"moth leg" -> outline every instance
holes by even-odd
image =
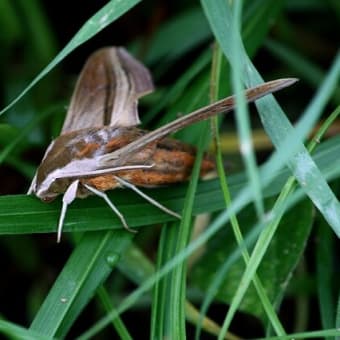
[[[65,192],[62,201],[62,208],[60,216],[58,225],[57,238],[57,242],[59,243],[61,239],[62,231],[62,229],[66,213],[68,205],[73,202],[76,197],[79,181],[80,180],[74,180],[76,181],[72,182]]]
[[[149,196],[144,193],[134,185],[131,183],[117,176],[114,176],[114,177],[121,185],[130,189],[134,191],[142,197],[147,201],[153,205],[157,207],[168,214],[173,216],[179,219],[181,219],[181,215],[180,215],[173,211],[169,209],[162,205],[158,202]]]
[[[126,229],[131,232],[136,233],[137,231],[129,227],[124,217],[121,213],[110,200],[108,196],[103,192],[96,189],[86,184],[83,184],[86,188],[94,194],[104,199],[105,201],[114,212],[119,218],[121,221],[125,229]]]

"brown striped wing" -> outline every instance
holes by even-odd
[[[99,127],[106,125],[121,127],[122,126],[137,126],[140,122],[137,109],[138,98],[154,90],[150,73],[147,68],[128,53],[124,48],[119,47],[108,47],[99,50],[90,56],[84,67],[78,79],[64,123],[61,134],[68,132],[86,128]]]

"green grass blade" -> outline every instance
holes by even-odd
[[[153,47],[148,50],[145,59],[146,63],[152,64],[162,59],[162,63],[161,67],[167,66],[169,61],[173,62],[194,48],[208,40],[211,36],[211,31],[209,30],[209,26],[202,12],[199,7],[193,7],[179,14],[171,20],[167,22],[156,31],[150,42]]]
[[[225,333],[228,328],[233,316],[243,297],[256,270],[259,265],[266,250],[275,232],[283,213],[284,213],[286,201],[289,195],[293,188],[294,181],[293,176],[286,184],[280,195],[276,204],[271,212],[275,216],[262,233],[253,251],[251,258],[243,276],[241,280],[240,287],[237,291],[233,299],[222,329],[221,336]],[[336,118],[336,114],[332,114],[333,121]],[[331,123],[328,121],[324,124],[327,126]],[[311,144],[315,146],[316,145],[313,141]],[[324,132],[325,130],[324,128],[320,129]],[[339,113],[336,110],[335,113]]]
[[[244,190],[233,202],[229,210],[219,216],[204,233],[194,240],[184,249],[169,261],[158,271],[151,277],[146,280],[142,286],[141,286],[126,298],[120,305],[117,310],[117,313],[121,313],[131,306],[147,291],[159,280],[181,263],[196,250],[207,242],[226,222],[230,218],[230,214],[233,214],[246,204],[249,200],[250,194],[249,190]],[[99,321],[95,326],[91,328],[77,339],[81,340],[88,339],[102,329],[118,314],[114,311]],[[258,228],[253,231],[258,232]]]
[[[293,171],[297,179],[302,185],[304,189],[327,220],[336,233],[340,236],[340,206],[335,196],[327,184],[324,178],[315,164],[311,159],[301,142],[299,144],[299,138],[294,135],[296,138],[294,147],[290,145],[296,153],[292,155],[288,163],[290,167]],[[272,98],[265,98],[258,103],[260,114],[264,125],[273,142],[278,148],[282,147],[282,141],[287,141],[287,135],[292,140],[293,129],[284,114]],[[213,31],[223,50],[227,57],[232,58],[227,47],[228,37],[233,36],[238,36],[237,32],[232,30],[232,19],[231,8],[225,2],[221,1],[210,2],[202,1],[207,16]],[[253,277],[259,258],[254,256],[254,262],[255,266],[248,266],[245,273],[239,289],[235,296],[226,318],[221,336],[225,333],[246,289],[244,285],[245,281],[249,284],[249,280]],[[248,58],[244,52],[243,59],[243,66],[246,74],[245,79],[249,86],[260,80],[260,77]],[[330,82],[334,88],[340,70],[340,61],[336,60],[325,84]],[[263,238],[258,242],[257,247],[254,252],[266,249],[275,229],[275,226],[267,235],[263,233]],[[325,98],[329,97],[330,91],[320,91],[315,101],[325,103]],[[277,216],[280,217],[284,210],[284,206],[278,206],[279,210]],[[240,38],[238,37],[239,41],[239,50],[244,51]],[[288,185],[286,193],[282,198],[288,195],[290,190]],[[230,25],[225,25],[227,20]],[[312,121],[311,117],[307,117],[310,121]],[[267,241],[263,242],[265,238]]]
[[[171,298],[170,303],[170,338],[179,339],[186,339],[185,324],[185,308],[186,282],[187,262],[185,261],[177,264],[173,272],[171,289],[170,294]],[[192,173],[184,205],[182,217],[178,233],[178,240],[174,255],[187,248],[192,230],[192,214],[194,199],[200,172],[200,167],[203,157],[203,149],[207,141],[208,135],[206,132],[202,134],[199,144],[194,167]]]
[[[277,103],[271,95],[258,101],[257,106],[266,131],[270,137],[273,143],[279,150],[288,148],[291,152],[287,163],[293,172],[295,177],[302,186],[315,205],[320,211],[338,236],[340,236],[340,205],[337,199],[303,145],[299,136],[295,133],[293,128]],[[232,31],[232,17],[230,5],[226,4],[223,0],[219,0],[212,2],[202,0],[205,11],[214,33],[228,59],[232,59],[228,43],[231,36],[238,35],[238,32]],[[261,78],[244,51],[243,56],[244,80],[249,87],[263,80]],[[340,71],[340,53],[335,60],[326,82],[334,88],[337,83]],[[320,91],[317,101],[321,101],[321,96],[324,104],[326,98],[330,96],[330,92]],[[244,50],[240,37],[238,37],[239,45],[239,50]],[[229,25],[225,24],[229,21]]]
[[[48,65],[42,70],[22,92],[3,109],[0,112],[1,115],[16,104],[25,94],[47,74],[70,53],[79,46],[84,43],[95,35],[142,0],[128,0],[122,1],[116,0],[112,0],[104,6],[85,23],[70,41]]]
[[[203,245],[219,230],[229,220],[230,216],[243,207],[247,203],[250,196],[249,190],[243,190],[234,200],[228,211],[221,214],[211,225],[207,230],[196,239],[191,242],[186,248],[169,261],[158,271],[151,277],[146,280],[142,286],[141,286],[126,298],[117,309],[97,322],[95,326],[88,329],[89,330],[79,337],[78,340],[89,339],[106,326],[118,313],[122,313],[130,307],[159,280],[163,277],[196,250]],[[247,244],[255,239],[262,225],[260,224],[254,228],[252,232],[245,241],[245,244]],[[295,205],[297,199],[301,199],[302,195],[295,195],[290,203]],[[231,265],[240,255],[240,250],[233,259],[228,259]],[[277,216],[273,213],[271,216],[274,220]],[[282,213],[279,209],[276,213]]]
[[[339,294],[337,303],[337,307],[335,319],[335,327],[336,327],[338,331],[340,327],[340,292]],[[340,338],[340,330],[339,332],[339,336]],[[336,339],[337,340],[338,340],[338,338]]]
[[[241,66],[242,55],[240,55],[239,43],[236,36],[232,34],[231,38],[230,55],[230,61],[232,72],[232,81],[237,105],[235,111],[238,133],[240,141],[240,149],[243,160],[245,164],[246,170],[249,180],[249,184],[252,189],[256,209],[259,218],[262,218],[264,213],[263,199],[260,186],[259,175],[256,163],[256,157],[252,141],[252,137],[249,114],[244,94],[244,89],[242,85],[242,64]],[[235,2],[234,19],[231,23],[234,31],[239,31],[241,26],[241,11],[242,1]]]
[[[4,320],[0,320],[0,333],[5,334],[9,339],[14,338],[12,339],[29,340],[50,340],[54,338],[52,338],[32,330],[26,329],[15,324]]]
[[[288,334],[285,336],[271,337],[261,338],[258,340],[281,340],[302,339],[312,339],[316,338],[317,339],[329,337],[335,337],[340,335],[340,331],[337,329],[329,329],[325,330],[318,331],[302,332],[290,334]]]
[[[31,329],[46,335],[51,336],[64,337],[69,329],[84,307],[93,296],[97,289],[111,272],[119,258],[121,253],[131,241],[133,234],[123,231],[107,231],[105,232],[89,233],[85,234],[81,241],[72,254],[42,305],[31,325]]]
[[[268,317],[277,333],[279,335],[285,334],[284,330],[278,319],[278,318],[261,282],[257,276],[255,276],[253,281],[262,304],[267,313]],[[200,338],[201,323],[213,298],[215,297],[215,292],[217,291],[219,283],[225,276],[225,272],[229,271],[230,265],[228,262],[224,268],[220,268],[216,275],[217,277],[209,288],[201,307],[200,318],[196,328],[196,339]],[[218,134],[216,134],[217,164],[217,169],[221,183],[221,186],[226,206],[226,210],[231,203],[231,197],[224,169],[221,151],[219,147],[219,143]],[[240,249],[242,249],[242,256],[246,265],[249,261],[249,255],[247,251],[243,246],[244,242],[239,223],[237,217],[232,215],[230,220],[237,243]],[[212,84],[218,84],[217,78],[220,76],[220,64],[221,54],[220,49],[215,49],[215,50],[212,68]],[[211,98],[213,102],[218,99],[216,95],[218,92],[218,88],[212,85],[211,92]],[[217,131],[217,117],[215,117],[215,125]],[[225,243],[221,248],[225,249]],[[206,268],[204,264],[202,268]],[[219,271],[221,275],[217,275]],[[205,279],[208,275],[204,275]]]
[[[244,6],[243,15],[242,36],[249,55],[253,56],[258,49],[262,47],[265,42],[268,38],[268,34],[274,23],[278,22],[278,18],[283,13],[285,2],[284,0],[270,1],[256,0],[251,2],[247,2],[246,6]]]
[[[118,317],[113,320],[112,319],[112,324],[116,331],[121,340],[131,340],[133,339],[129,332],[127,328],[120,317],[118,315]],[[112,303],[112,299],[105,288],[103,286],[98,288],[97,293],[100,299],[100,300],[104,307],[107,312],[111,312],[110,311],[115,309],[115,308]]]
[[[172,273],[167,273],[163,278],[156,282],[153,289],[153,294],[151,314],[151,339],[161,339],[168,336],[169,320],[169,310],[168,306],[170,285],[172,281]],[[156,272],[171,258],[174,247],[175,249],[176,236],[178,225],[169,224],[163,227],[158,249],[157,257]],[[152,275],[152,273],[149,275],[144,277],[143,281]]]
[[[335,305],[333,300],[332,287],[332,278],[334,274],[333,269],[335,266],[333,262],[334,260],[331,252],[334,251],[334,240],[333,236],[329,230],[326,230],[325,222],[319,218],[318,221],[318,244],[316,256],[317,274],[317,286],[322,324],[323,329],[334,327],[335,323]]]
[[[61,206],[60,200],[47,204],[42,202],[36,198],[25,195],[10,195],[8,196],[0,196],[0,234],[8,234],[12,235],[19,234],[55,232]],[[77,231],[115,229],[122,228],[120,221],[103,202],[100,198],[90,197],[85,200],[77,200],[70,206],[65,220],[64,231]],[[115,190],[108,193],[110,198],[124,214],[130,226],[134,227],[171,221],[175,219],[147,203],[134,193],[128,190]],[[218,211],[225,208],[225,203],[218,179],[206,181],[201,181],[197,189],[193,211],[193,215],[206,212]],[[340,140],[338,136],[317,145],[317,151],[312,157],[327,179],[335,178],[340,175]],[[180,214],[187,186],[183,184],[172,188],[171,192],[166,188],[145,190],[146,193],[164,205]],[[265,197],[278,194],[291,172],[285,169],[274,174],[264,164],[261,168],[261,177],[262,187],[266,186],[264,193]],[[229,178],[231,196],[236,198],[244,187],[246,180],[245,174],[235,174]],[[271,185],[267,185],[270,179]]]

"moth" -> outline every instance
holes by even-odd
[[[131,231],[124,217],[109,199],[105,192],[120,187],[126,187],[132,189],[151,203],[170,214],[180,218],[178,214],[166,208],[142,192],[138,187],[155,187],[184,181],[189,178],[195,158],[195,148],[179,141],[168,137],[168,135],[198,121],[206,119],[220,113],[231,111],[235,105],[235,98],[230,96],[175,120],[151,132],[146,131],[137,127],[140,123],[137,107],[139,98],[153,91],[154,87],[149,70],[140,62],[133,57],[123,47],[108,47],[99,50],[90,56],[79,77],[66,116],[60,135],[48,147],[29,188],[28,194],[34,194],[43,201],[49,202],[55,199],[58,195],[63,194],[62,207],[57,229],[57,239],[59,243],[68,205],[77,197],[82,198],[92,195],[102,197],[113,211],[117,214],[125,228]],[[247,101],[251,102],[261,97],[291,85],[295,82],[295,77],[271,81],[249,89],[245,93]],[[201,166],[202,175],[214,168],[214,164],[209,156],[205,156]]]

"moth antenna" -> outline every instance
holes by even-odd
[[[173,211],[167,208],[149,196],[144,193],[134,185],[131,183],[117,176],[114,176],[114,177],[121,185],[126,187],[134,191],[142,197],[147,201],[153,205],[157,207],[168,214],[173,216],[179,219],[181,219],[181,215],[180,215]]]
[[[110,200],[108,196],[105,193],[98,190],[86,184],[83,184],[86,188],[94,194],[104,199],[105,201],[114,212],[119,218],[121,221],[125,229],[126,229],[130,232],[134,233],[138,232],[135,230],[130,228],[127,223],[124,217],[121,213]]]
[[[58,225],[57,238],[57,243],[59,243],[61,239],[62,231],[62,229],[66,213],[68,205],[73,202],[73,201],[76,197],[79,181],[80,180],[75,180],[77,181],[72,182],[65,192],[63,197],[62,204],[62,208],[60,216]]]

